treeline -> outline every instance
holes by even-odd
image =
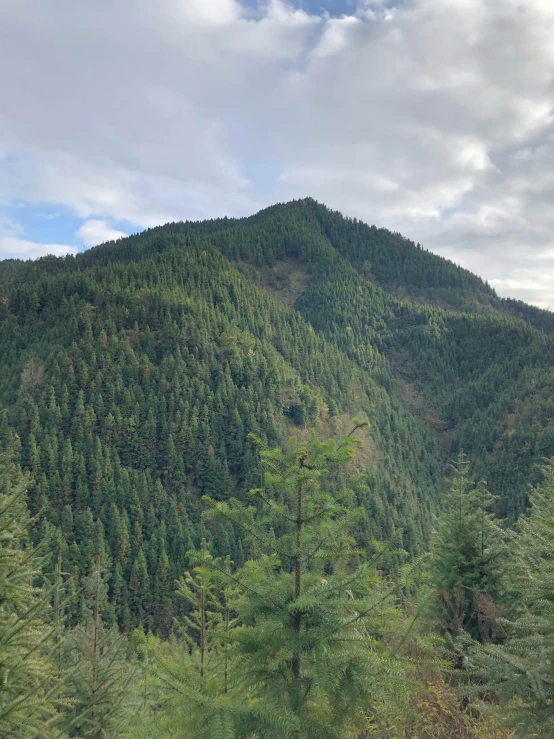
[[[321,441],[313,431],[304,441],[290,439],[282,446],[268,450],[255,435],[250,439],[261,462],[261,478],[246,500],[203,498],[205,527],[222,519],[242,529],[247,553],[243,564],[212,553],[205,539],[186,553],[187,565],[178,578],[170,582],[165,558],[166,585],[181,603],[180,612],[172,617],[168,636],[161,640],[142,627],[122,633],[113,622],[105,553],[99,550],[78,591],[75,576],[63,570],[61,551],[45,540],[32,545],[27,534],[31,521],[24,500],[32,479],[13,461],[18,449],[2,450],[0,476],[0,736],[39,739],[71,737],[283,737],[427,738],[546,737],[554,735],[552,668],[552,548],[554,544],[554,460],[544,465],[542,483],[530,492],[531,510],[513,532],[499,525],[491,512],[493,500],[484,482],[473,483],[467,459],[461,451],[453,467],[428,554],[413,560],[399,546],[399,532],[375,545],[373,555],[357,545],[356,534],[366,511],[358,505],[368,477],[355,473],[355,449],[362,446],[366,423],[357,422],[350,435]],[[132,578],[138,594],[151,598],[152,588],[138,571]],[[386,562],[405,560],[392,576]]]

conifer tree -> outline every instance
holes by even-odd
[[[178,626],[193,658],[196,663],[201,686],[205,686],[211,676],[212,660],[216,654],[217,640],[217,628],[220,618],[221,605],[218,598],[217,585],[214,579],[213,571],[209,567],[212,558],[208,551],[206,540],[202,539],[200,553],[191,572],[186,572],[177,583],[176,593],[185,601],[190,611],[178,620]]]
[[[129,582],[129,588],[131,595],[131,605],[135,616],[138,623],[142,625],[146,621],[147,607],[149,600],[149,577],[147,564],[143,548],[141,548],[138,553],[133,565]]]
[[[263,488],[251,491],[258,504],[251,507],[233,499],[228,503],[209,501],[213,515],[224,517],[243,528],[251,548],[251,559],[234,576],[241,594],[235,606],[241,625],[233,634],[234,675],[252,706],[259,705],[275,721],[270,733],[265,733],[254,713],[243,725],[244,736],[257,732],[260,736],[283,737],[355,737],[397,710],[406,694],[403,666],[386,643],[383,613],[395,613],[389,600],[397,585],[380,582],[372,562],[367,563],[349,533],[359,514],[352,489],[341,487],[336,472],[350,460],[357,440],[352,434],[337,443],[332,439],[322,442],[313,433],[307,442],[291,441],[290,451],[261,449],[264,468]]]
[[[200,739],[210,739],[215,736],[240,736],[240,726],[244,724],[244,714],[248,712],[248,704],[240,690],[232,694],[230,668],[230,633],[235,624],[231,604],[234,588],[229,581],[231,570],[230,560],[213,559],[203,538],[199,552],[188,552],[192,568],[176,582],[176,592],[188,607],[187,614],[176,619],[176,631],[184,642],[178,644],[174,637],[166,644],[161,644],[154,653],[152,667],[160,698],[166,707],[162,722],[172,733],[182,737],[191,736]]]
[[[485,642],[494,640],[496,619],[500,614],[498,600],[501,590],[500,558],[506,551],[504,544],[505,534],[495,521],[491,511],[495,498],[487,491],[486,482],[474,483],[469,476],[469,461],[462,449],[452,467],[452,476],[449,490],[443,498],[443,510],[437,520],[433,548],[432,583],[436,592],[434,614],[444,632],[454,638],[465,631],[474,638]]]
[[[61,549],[58,548],[57,559],[53,575],[52,602],[53,644],[52,656],[58,679],[62,681],[64,670],[64,659],[66,632],[66,608],[67,604],[65,584],[63,578]]]
[[[69,672],[66,679],[65,694],[69,706],[63,726],[69,737],[89,737],[93,739],[105,739],[118,736],[121,722],[128,708],[132,675],[132,669],[125,659],[125,641],[114,626],[109,629],[103,618],[108,606],[107,594],[108,588],[98,563],[83,583],[86,613],[84,621],[75,628],[68,640],[68,652],[67,665]]]
[[[27,539],[27,530],[30,522],[25,502],[28,480],[14,463],[10,452],[1,449],[0,458],[0,737],[24,739],[56,736],[56,701],[59,683],[54,665],[50,657],[53,644],[53,629],[44,622],[49,610],[51,593],[36,584],[43,574],[44,552],[33,548]]]
[[[517,534],[512,544],[512,554],[505,568],[509,600],[507,617],[500,620],[505,642],[498,645],[488,645],[472,650],[470,666],[483,681],[488,692],[494,691],[503,701],[503,710],[511,715],[522,737],[535,736],[554,737],[554,557],[554,458],[543,465],[543,481],[530,492],[531,513],[518,521]]]

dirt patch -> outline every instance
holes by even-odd
[[[403,403],[405,408],[411,415],[419,417],[436,435],[441,453],[446,454],[450,454],[452,441],[454,437],[454,431],[448,429],[444,420],[440,418],[436,410],[427,405],[412,383],[405,383],[403,389]]]
[[[310,277],[306,269],[306,265],[295,259],[284,261],[275,260],[272,266],[265,265],[258,267],[248,264],[249,275],[257,285],[266,290],[278,300],[292,307],[298,298],[305,290],[308,284]]]

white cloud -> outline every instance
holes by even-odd
[[[10,236],[4,236],[0,235],[0,259],[35,259],[39,257],[48,255],[61,256],[68,254],[75,254],[77,249],[67,245],[38,243]]]
[[[552,293],[552,286],[554,283],[554,259],[539,276],[537,270],[529,269],[525,269],[517,272],[515,276],[504,279],[492,279],[490,283],[497,291],[523,301],[554,311],[554,301]]]
[[[86,246],[93,246],[110,241],[114,241],[120,238],[127,237],[126,233],[111,228],[105,220],[97,219],[89,219],[77,230],[76,235],[83,243]]]
[[[314,56],[322,58],[340,53],[345,50],[349,40],[349,33],[353,25],[359,23],[359,19],[353,16],[346,16],[339,18],[332,18],[328,19],[325,25],[325,29],[318,43],[313,52]]]
[[[60,203],[86,221],[80,235],[87,244],[114,234],[109,222],[128,221],[141,227],[176,219],[248,214],[272,202],[310,195],[342,211],[400,232],[484,275],[503,293],[522,291],[536,302],[554,302],[554,286],[542,285],[539,297],[516,280],[524,268],[541,277],[545,255],[554,248],[554,127],[552,85],[554,74],[554,4],[548,0],[419,0],[403,3],[361,1],[357,12],[338,18],[311,15],[280,0],[267,0],[252,11],[235,0],[116,0],[91,4],[62,0],[0,0],[0,86],[2,90],[0,202]]]
[[[227,25],[239,19],[241,14],[240,8],[234,0],[182,0],[178,4],[179,10],[187,21],[195,21],[201,23],[217,25]]]

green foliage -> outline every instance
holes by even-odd
[[[64,696],[68,705],[62,724],[64,731],[71,737],[89,737],[93,739],[101,739],[119,736],[123,721],[129,710],[130,686],[134,671],[126,660],[126,640],[119,635],[115,626],[109,628],[102,619],[107,607],[108,588],[98,565],[84,581],[85,616],[83,621],[68,635],[65,650],[65,667],[67,671],[65,679]]]
[[[178,631],[183,637],[184,643],[188,646],[192,663],[196,665],[195,669],[201,689],[205,690],[207,685],[212,683],[211,691],[227,693],[228,675],[228,660],[229,632],[232,626],[231,607],[230,601],[232,594],[230,586],[221,583],[221,575],[231,575],[231,568],[229,558],[224,562],[214,560],[209,553],[205,539],[203,538],[198,556],[192,555],[193,570],[185,573],[177,582],[176,594],[188,605],[188,613],[176,619]]]
[[[488,479],[488,489],[468,482],[464,458],[438,524],[433,583],[439,594],[435,611],[445,632],[505,643],[489,653],[514,656],[525,633],[548,655],[545,614],[531,585],[547,574],[548,558],[524,566],[525,526],[539,515],[522,520],[514,572],[536,572],[506,597],[498,566],[503,536],[490,513],[514,522],[529,508],[528,483],[538,483],[537,459],[554,455],[554,326],[552,313],[498,298],[487,283],[397,234],[344,217],[309,199],[269,208],[250,218],[171,224],[72,257],[2,262],[0,279],[0,446],[14,445],[15,462],[3,476],[9,536],[3,550],[28,573],[2,602],[4,621],[29,624],[28,651],[13,659],[34,698],[28,702],[30,721],[64,719],[79,733],[116,732],[129,687],[138,706],[147,704],[121,655],[127,648],[118,633],[156,632],[174,646],[186,635],[187,652],[162,645],[152,650],[168,668],[150,688],[160,699],[158,717],[170,729],[185,704],[205,736],[246,735],[254,725],[263,736],[292,736],[312,725],[327,731],[387,733],[390,699],[403,668],[390,654],[389,642],[398,641],[397,611],[384,596],[397,588],[401,557],[394,551],[381,552],[382,578],[367,558],[379,553],[374,540],[386,541],[401,531],[403,549],[415,558],[428,546],[445,462],[464,447],[477,479]],[[355,415],[370,419],[371,429],[352,464],[366,479],[357,482],[343,470],[350,447],[305,439],[305,427],[316,427],[323,438],[344,433],[346,420]],[[198,595],[209,583],[211,601],[205,612],[214,677],[199,688]],[[301,483],[308,493],[297,552],[297,504]],[[332,635],[366,606],[375,609],[349,627],[344,643]],[[519,699],[534,717],[537,701],[518,684]],[[91,572],[98,572],[99,608],[91,607]],[[221,515],[203,520],[201,499],[204,495]],[[63,677],[66,703],[45,701],[48,690],[53,698]],[[56,566],[39,561],[44,547],[54,549]],[[94,688],[102,668],[113,691]],[[313,471],[297,463],[304,451],[313,457]],[[23,648],[5,629],[6,649]],[[532,658],[530,645],[525,664],[542,666],[538,653]],[[265,449],[261,471],[257,438]],[[11,687],[0,698],[12,706]],[[291,432],[303,441],[287,447]],[[497,619],[501,607],[506,609],[506,623]],[[371,681],[360,665],[371,664]]]
[[[290,728],[265,735],[255,719],[248,730],[264,736],[326,737],[355,736],[369,727],[376,716],[381,719],[399,709],[408,691],[402,662],[395,656],[386,639],[386,620],[393,621],[396,615],[390,598],[398,586],[380,581],[373,562],[366,562],[349,532],[361,511],[356,507],[354,490],[341,479],[340,469],[351,459],[357,439],[351,435],[337,443],[332,439],[320,442],[313,433],[305,443],[291,440],[290,451],[262,449],[263,487],[250,492],[259,504],[250,507],[233,498],[229,503],[210,501],[213,515],[230,520],[246,532],[252,558],[233,578],[242,593],[235,606],[240,624],[233,634],[236,679],[250,699],[274,708],[277,715],[287,718]]]
[[[140,625],[168,636],[178,604],[170,585],[186,569],[186,553],[206,537],[213,554],[243,561],[244,547],[237,527],[205,528],[200,519],[200,496],[244,499],[259,477],[257,456],[248,436],[252,432],[272,447],[284,441],[292,427],[318,424],[329,433],[339,433],[346,418],[362,413],[371,419],[374,433],[360,457],[362,470],[370,474],[370,491],[359,501],[366,511],[357,533],[362,545],[402,527],[406,551],[418,553],[428,536],[430,515],[437,503],[442,464],[432,432],[390,392],[392,377],[369,333],[357,353],[311,325],[301,313],[268,294],[248,272],[255,260],[292,258],[306,269],[337,263],[338,256],[323,233],[313,202],[268,211],[248,222],[221,221],[210,224],[175,224],[89,251],[75,259],[44,259],[1,273],[0,284],[8,304],[0,322],[0,404],[7,409],[0,422],[0,434],[16,429],[21,437],[21,465],[34,475],[28,502],[40,528],[48,523],[62,533],[62,569],[72,575],[78,589],[100,553],[110,576],[109,595],[119,627],[127,632]],[[331,305],[323,305],[321,314],[332,316]]]
[[[433,549],[433,562],[431,580],[436,593],[435,606],[435,616],[441,626],[452,638],[465,632],[486,643],[496,638],[496,620],[502,614],[497,602],[501,592],[501,562],[507,551],[504,544],[506,536],[495,521],[491,511],[495,499],[488,492],[485,481],[474,484],[469,476],[469,461],[461,449],[452,469],[449,491],[443,496],[442,511],[437,520]]]
[[[168,736],[175,736],[204,738],[249,736],[253,721],[266,737],[290,730],[291,722],[277,713],[274,707],[256,701],[243,684],[238,684],[233,673],[232,635],[236,622],[232,608],[236,588],[232,578],[229,557],[222,561],[210,555],[203,539],[199,553],[191,553],[192,569],[177,581],[177,594],[188,606],[187,614],[176,619],[176,632],[182,637],[178,641],[173,635],[168,642],[154,645],[149,656],[151,681],[145,680],[145,686],[149,684],[154,694],[142,706],[147,709],[140,717],[140,725],[133,728],[133,736],[165,731]]]
[[[487,690],[497,692],[504,704],[504,711],[511,715],[522,736],[554,737],[554,684],[552,678],[554,656],[554,458],[542,466],[543,482],[530,492],[531,509],[529,516],[520,518],[517,534],[512,545],[512,556],[506,568],[506,576],[510,593],[507,617],[500,622],[506,639],[503,644],[474,649],[471,666],[478,676],[486,681]]]
[[[30,522],[25,502],[25,498],[29,481],[13,462],[10,450],[0,449],[0,737],[27,739],[56,736],[56,699],[59,686],[53,662],[48,658],[52,648],[52,630],[45,621],[49,609],[50,593],[36,585],[43,572],[44,552],[33,548],[28,541],[27,532]]]

